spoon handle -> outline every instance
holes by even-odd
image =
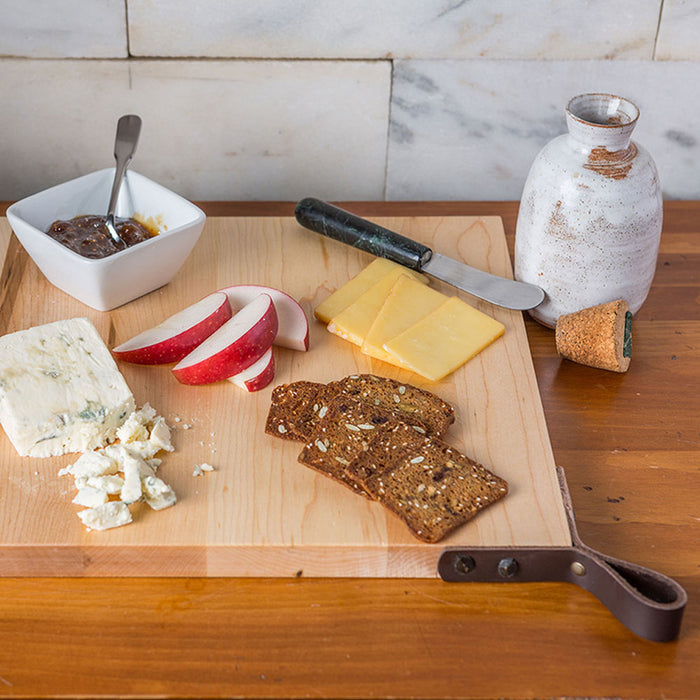
[[[116,162],[115,176],[112,188],[108,209],[108,217],[113,218],[119,193],[124,175],[136,149],[141,129],[141,118],[136,115],[124,115],[118,121],[114,150]]]

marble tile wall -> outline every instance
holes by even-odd
[[[173,0],[157,2],[150,0],[129,0],[130,49],[137,56],[184,56],[282,58],[472,58],[482,57],[539,59],[652,58],[659,14],[659,0],[589,0],[585,2],[565,0],[376,0],[263,0],[254,3],[249,0]]]
[[[0,0],[0,56],[21,56],[31,58],[124,58],[128,57],[127,44],[126,7],[123,0],[16,0]]]
[[[144,118],[142,140],[132,167],[193,199],[295,199],[309,194],[335,200],[518,199],[533,157],[548,140],[565,131],[564,110],[569,97],[584,91],[616,92],[635,101],[643,112],[634,136],[656,158],[666,198],[700,198],[700,41],[700,3],[696,0],[390,0],[198,0],[0,0],[0,199],[16,199],[66,179],[112,163],[113,130],[119,115],[134,110]]]
[[[655,158],[666,197],[696,199],[700,194],[700,123],[696,111],[700,106],[700,94],[687,94],[687,103],[679,93],[679,86],[698,84],[700,64],[692,62],[630,61],[549,61],[544,71],[538,62],[481,60],[463,61],[438,61],[411,60],[394,62],[391,127],[387,173],[387,199],[403,200],[426,199],[519,199],[529,167],[541,147],[553,137],[566,131],[564,109],[570,97],[587,92],[603,92],[623,95],[637,104],[641,113],[633,138]]]
[[[328,198],[338,196],[340,183],[351,199],[376,199],[384,189],[391,69],[387,62],[267,61],[75,61],[6,59],[2,64],[2,93],[13,98],[0,101],[0,121],[5,135],[0,142],[0,198],[14,198],[77,175],[113,165],[114,128],[121,113],[138,113],[144,121],[132,168],[189,198],[219,200],[294,199],[310,192]]]

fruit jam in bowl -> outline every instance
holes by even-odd
[[[48,280],[58,288],[93,308],[102,311],[113,309],[167,284],[182,266],[199,238],[205,221],[205,215],[197,206],[163,186],[133,171],[127,171],[115,209],[118,223],[141,229],[124,249],[109,249],[110,243],[100,238],[100,220],[107,206],[115,169],[109,167],[60,184],[16,202],[7,209],[7,217],[19,241]],[[92,219],[94,230],[65,235],[72,227],[80,229],[78,217]]]

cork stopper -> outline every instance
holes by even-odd
[[[627,372],[631,359],[631,333],[632,315],[625,300],[617,300],[560,316],[557,321],[555,334],[557,351],[562,357],[578,363],[597,368],[618,372]]]

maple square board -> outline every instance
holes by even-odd
[[[171,424],[176,452],[166,455],[158,474],[178,493],[178,505],[158,513],[135,503],[132,525],[106,531],[87,531],[76,515],[74,480],[57,472],[77,457],[19,458],[4,433],[0,434],[0,575],[179,576],[311,576],[436,577],[439,556],[447,546],[568,546],[572,545],[521,313],[495,307],[460,292],[461,297],[506,325],[505,335],[445,380],[435,383],[361,354],[360,350],[328,332],[313,316],[314,306],[368,264],[373,257],[301,228],[293,218],[208,218],[202,237],[183,268],[168,286],[110,312],[97,312],[50,286],[17,242],[5,218],[0,221],[0,251],[4,257],[0,314],[0,335],[64,318],[84,316],[91,320],[110,348],[219,288],[240,283],[255,283],[281,288],[300,301],[310,321],[310,348],[307,354],[275,347],[277,371],[272,386],[250,395],[227,382],[201,387],[179,385],[167,366],[151,367],[118,363],[140,406],[147,401]],[[273,385],[302,379],[324,382],[362,371],[387,376],[432,390],[456,407],[456,419],[445,440],[509,481],[510,494],[436,545],[421,544],[390,512],[296,462],[302,445],[265,435],[264,426]],[[510,278],[512,272],[500,217],[376,218],[376,222],[470,265]],[[212,463],[217,471],[194,477],[195,464]],[[458,291],[434,281],[430,284],[449,295]]]

